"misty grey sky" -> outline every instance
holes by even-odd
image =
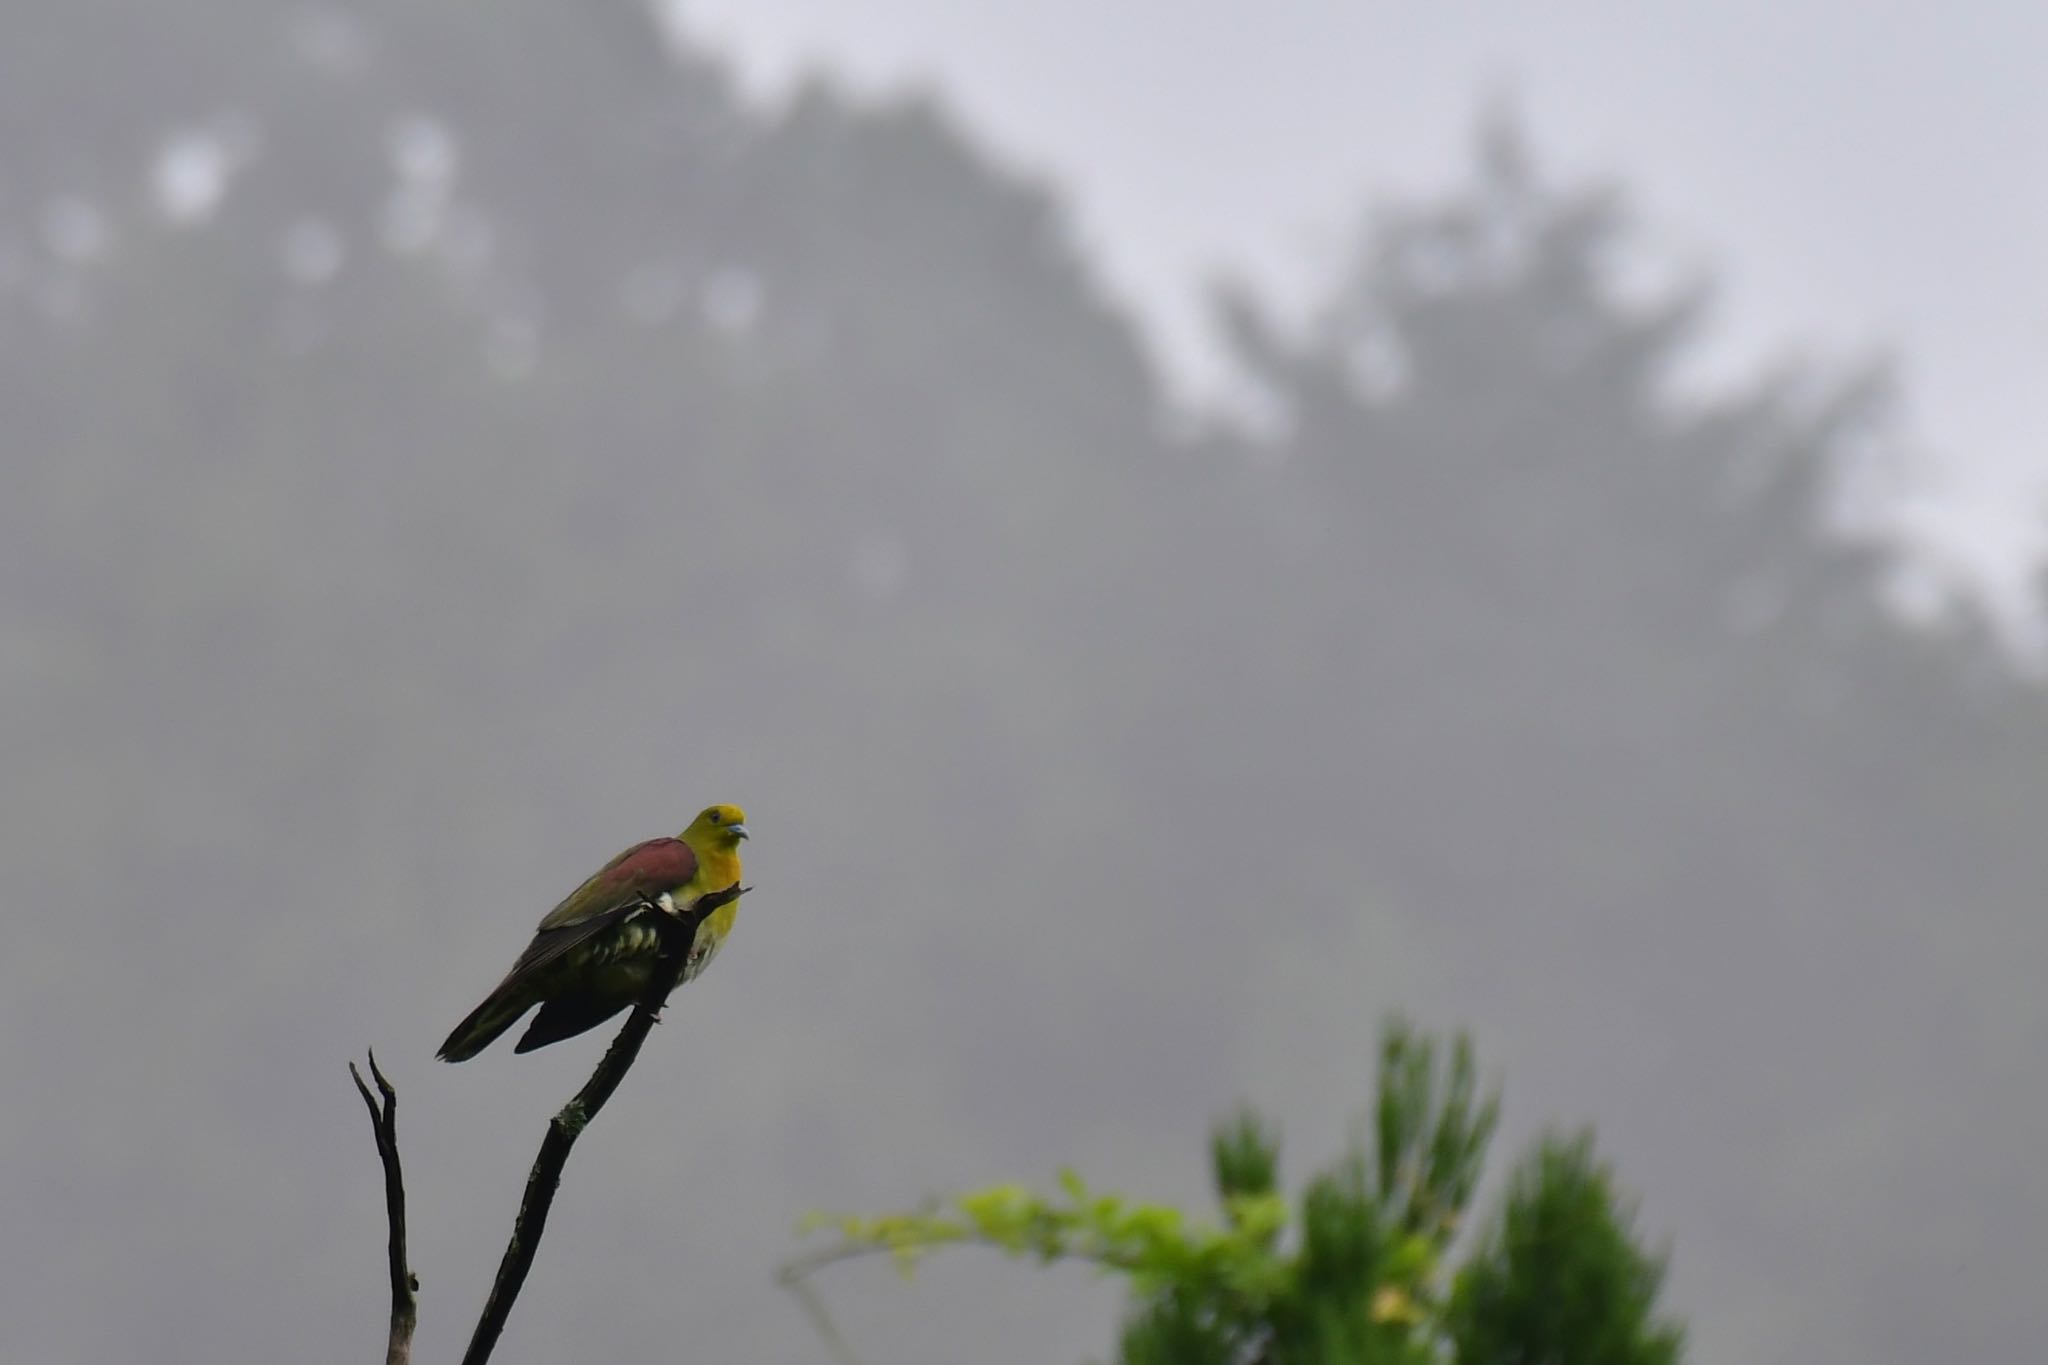
[[[1790,6],[1757,0],[1645,5],[1558,0],[1539,6],[1452,0],[1404,5],[1355,0],[1057,0],[961,6],[938,0],[675,0],[694,33],[710,36],[769,91],[820,61],[867,87],[933,84],[1007,155],[1056,176],[1072,193],[1080,229],[1124,295],[1142,308],[1185,380],[1214,373],[1200,337],[1198,280],[1226,266],[1300,301],[1329,267],[1370,195],[1431,190],[1463,156],[1477,107],[1489,93],[1510,93],[1554,167],[1620,178],[1676,266],[1713,266],[1725,285],[1711,366],[1745,366],[1800,347],[1838,358],[1883,347],[1903,359],[1913,453],[1935,468],[1915,519],[1972,570],[2007,577],[2039,543],[2048,468],[2048,412],[2039,380],[2048,357],[2048,288],[2039,244],[2048,240],[2048,181],[2036,172],[2048,95],[2038,76],[2048,49],[2048,7],[2007,1],[1954,7],[1816,0]]]

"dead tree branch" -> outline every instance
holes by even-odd
[[[412,1339],[416,1325],[418,1280],[407,1264],[406,1200],[396,1135],[396,1091],[381,1071],[371,1050],[367,1061],[378,1092],[374,1094],[352,1061],[348,1069],[371,1116],[377,1149],[383,1166],[389,1232],[388,1257],[392,1299],[386,1360],[387,1365],[409,1365]]]

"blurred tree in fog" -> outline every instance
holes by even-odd
[[[1881,605],[1900,564],[1881,543],[1840,534],[1841,506],[1882,487],[1893,397],[1883,371],[1775,376],[1747,392],[1694,394],[1671,382],[1706,317],[1704,287],[1636,301],[1619,284],[1636,233],[1614,192],[1548,183],[1510,123],[1486,128],[1472,185],[1440,202],[1386,210],[1315,330],[1294,338],[1242,296],[1223,300],[1229,334],[1289,420],[1282,471],[1256,495],[1275,524],[1311,528],[1313,547],[1292,561],[1277,553],[1238,599],[1286,606],[1258,626],[1270,665],[1259,690],[1276,711],[1349,712],[1322,763],[1364,775],[1353,801],[1298,809],[1456,937],[1475,977],[1508,998],[1502,1018],[1586,988],[1589,943],[1633,968],[1582,997],[1571,1030],[1585,1042],[1653,1020],[1656,1082],[1680,1088],[1648,1130],[1675,1149],[1704,1123],[1724,1123],[1780,1170],[1804,1255],[1821,1255],[1854,1225],[1874,1283],[1905,1293],[1916,1271],[1964,1253],[1974,1227],[2020,1232],[1987,1187],[1873,1199],[1878,1170],[1936,1170],[1951,1129],[1930,1115],[2000,1104],[2007,1119],[2038,1134],[2048,1116],[2032,1101],[1996,1100],[1989,1076],[2022,1074],[2033,1030],[2012,1030],[2016,959],[2043,948],[2037,905],[2048,871],[2036,829],[2048,759],[2040,693],[2004,673],[1974,616],[1908,631]],[[1940,1250],[1883,1235],[1954,1199]],[[1896,1167],[1822,1158],[1811,1137],[1818,1109],[1840,1152],[1890,1147]]]
[[[789,1181],[934,1143],[1008,1165],[1062,1147],[1087,1115],[1169,1145],[1307,967],[1331,963],[1312,1025],[1276,1044],[1299,1065],[1382,1005],[1345,965],[1352,945],[1445,985],[1445,1008],[1552,1061],[1538,1092],[1590,1115],[1684,1241],[1692,1320],[1813,1361],[2012,1355],[2026,1341],[2048,1107],[2031,1078],[2043,1043],[2048,732],[2039,695],[2002,674],[1971,627],[1907,631],[1879,606],[1897,557],[1831,530],[1837,495],[1882,483],[1892,397],[1881,372],[1692,392],[1670,383],[1706,326],[1706,289],[1644,300],[1617,283],[1637,235],[1616,194],[1548,180],[1508,126],[1487,131],[1469,185],[1385,210],[1315,325],[1299,332],[1235,295],[1223,331],[1282,419],[1277,436],[1174,438],[1139,339],[1073,245],[1056,195],[975,144],[933,99],[856,100],[823,78],[773,105],[741,98],[721,63],[622,4],[276,6],[216,0],[174,8],[78,4],[25,9],[0,48],[0,403],[8,415],[7,495],[0,498],[0,654],[9,701],[1,853],[22,905],[68,905],[87,866],[99,887],[163,887],[165,913],[47,919],[0,995],[18,1029],[72,1008],[71,982],[102,979],[109,1083],[80,1086],[78,1058],[37,1055],[87,1131],[118,1134],[168,1079],[223,1097],[218,1173],[162,1172],[176,1143],[116,1147],[99,1178],[24,1212],[17,1291],[56,1304],[69,1286],[148,1283],[174,1303],[286,1249],[263,1191],[302,1186],[303,1148],[264,1144],[277,1110],[247,1078],[312,1050],[307,1031],[361,1018],[366,989],[437,1035],[467,981],[478,886],[545,885],[616,835],[619,801],[653,819],[683,773],[746,772],[792,833],[779,886],[806,918],[777,964],[788,1033],[755,1039],[802,1102],[786,1146],[733,1144]],[[22,1350],[39,1360],[199,1353],[159,1319],[83,1314]],[[873,811],[918,830],[919,878],[890,894],[887,953],[840,889],[898,881]],[[81,1234],[137,1185],[207,1202],[118,1244]],[[191,1003],[226,943],[278,988]],[[739,1173],[704,1199],[705,1228],[772,1225]],[[329,1307],[284,1300],[248,1354],[286,1352]],[[53,1129],[4,1135],[13,1170],[75,1160]],[[872,1076],[917,1076],[918,1116],[871,1104]],[[737,1320],[707,1355],[772,1356]],[[1048,933],[1047,850],[1075,926]],[[613,1301],[598,1264],[561,1291]]]

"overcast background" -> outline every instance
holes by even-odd
[[[657,17],[632,3],[80,4],[7,8],[0,67],[0,847],[15,938],[0,964],[0,1357],[26,1361],[363,1359],[383,1342],[382,1186],[346,1062],[374,1044],[401,1090],[426,1361],[455,1355],[474,1319],[545,1119],[588,1073],[604,1037],[447,1068],[429,1058],[553,903],[608,855],[721,799],[749,808],[751,896],[719,967],[688,988],[577,1158],[499,1359],[819,1361],[822,1350],[771,1277],[808,1208],[874,1210],[1075,1163],[1096,1183],[1199,1204],[1206,1125],[1241,1098],[1272,1113],[1294,1178],[1337,1153],[1366,1101],[1379,1020],[1469,1029],[1508,1094],[1496,1174],[1543,1124],[1591,1124],[1672,1264],[1698,1362],[2026,1359],[2039,1339],[2045,1210],[2048,710],[2003,649],[2031,619],[2042,439],[2044,189],[2034,167],[2044,19],[2015,5],[1941,17],[1840,7],[1510,11],[1476,6],[697,6]],[[824,1285],[870,1360],[1018,1364],[1106,1357],[1118,1304],[1103,1285],[969,1258],[903,1284],[855,1266]],[[1950,591],[1959,564],[2003,617],[1995,628]]]

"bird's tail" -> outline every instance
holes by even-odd
[[[453,1063],[465,1061],[477,1055],[514,1024],[536,1002],[531,994],[509,982],[493,993],[457,1025],[437,1052],[437,1058]]]

